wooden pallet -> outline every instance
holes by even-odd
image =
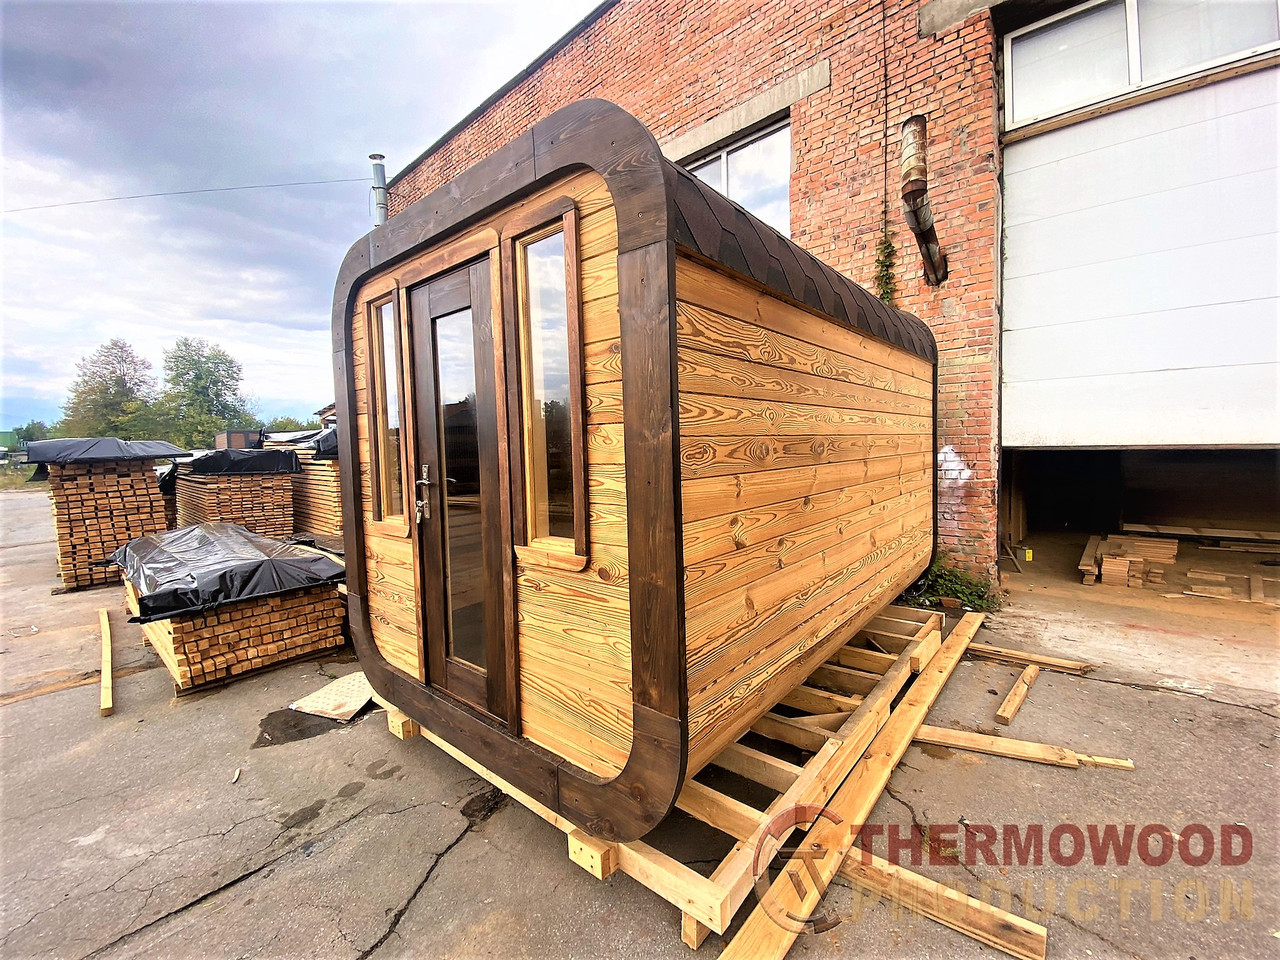
[[[895,748],[899,758],[920,728],[924,714],[981,623],[983,615],[967,614],[942,645],[942,614],[890,606],[755,724],[751,732],[725,748],[710,764],[771,790],[777,797],[762,810],[703,783],[705,777],[689,780],[677,802],[678,809],[728,835],[736,844],[708,877],[646,842],[610,843],[589,835],[433,733],[422,728],[386,702],[390,731],[402,739],[419,734],[567,834],[569,858],[601,880],[620,870],[679,908],[682,918],[682,939],[696,949],[711,931],[722,935],[757,883],[753,868],[757,846],[767,834],[781,846],[795,827],[779,829],[774,819],[800,805],[826,805],[858,770],[871,769],[877,798],[893,767],[873,746],[893,721],[906,737]],[[972,912],[980,926],[1015,932],[983,940],[1007,950],[1004,940],[1016,936],[1021,956],[1043,957],[1044,928],[981,903]],[[1064,766],[1079,766],[1082,761],[1070,751],[1013,741],[1023,757]],[[1002,748],[970,734],[966,747],[994,752]],[[899,711],[911,701],[918,679],[927,677],[909,716]],[[934,737],[949,736],[935,729]]]

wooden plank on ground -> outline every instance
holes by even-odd
[[[1269,542],[1280,542],[1280,532],[1271,531],[1241,530],[1162,525],[1135,524],[1125,523],[1121,528],[1126,532],[1149,533],[1176,536],[1201,537],[1215,539],[1230,539]]]
[[[1024,960],[1045,960],[1048,933],[1045,927],[891,863],[869,852],[855,850],[841,865],[839,874],[851,882],[962,933],[982,943]]]
[[[783,910],[802,924],[812,915],[896,767],[984,618],[979,614],[968,614],[961,620],[927,668],[918,677],[867,748],[861,760],[826,805],[837,822],[821,818],[805,840],[807,851],[825,851],[821,857],[793,858],[771,886],[767,895],[769,903],[758,904],[721,956],[723,960],[781,960],[799,935],[795,925],[780,926],[774,918]]]
[[[802,771],[802,767],[739,743],[734,743],[722,750],[713,761],[714,765],[782,793],[792,786]]]
[[[1084,675],[1093,669],[1093,665],[1087,662],[1060,658],[975,642],[969,645],[968,656],[1019,665],[1035,664],[1042,669],[1069,674]]]
[[[1078,769],[1080,761],[1076,753],[1065,748],[1009,738],[989,736],[982,734],[927,725],[921,726],[915,737],[915,741],[964,750]]]
[[[1038,675],[1040,669],[1036,664],[1026,666],[996,714],[996,720],[1005,725],[1010,724],[1019,711]]]
[[[100,716],[107,717],[114,713],[113,694],[111,631],[108,612],[107,608],[101,608],[99,612],[99,616],[102,646],[102,662],[100,692]]]

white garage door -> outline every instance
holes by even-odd
[[[1002,361],[1002,442],[1008,447],[1204,446],[1280,444],[1280,248],[1277,243],[1280,70],[1270,69],[1151,102],[1012,144],[1005,150],[1005,252]]]

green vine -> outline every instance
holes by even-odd
[[[886,218],[882,235],[876,249],[875,274],[876,294],[882,301],[891,306],[895,304],[896,284],[894,269],[896,257],[896,250],[890,238],[888,222]]]

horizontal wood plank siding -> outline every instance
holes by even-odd
[[[682,256],[677,263],[677,337],[690,736],[689,775],[695,773],[819,663],[832,641],[873,616],[925,568],[933,548],[933,373],[929,364],[910,353],[822,319]]]

